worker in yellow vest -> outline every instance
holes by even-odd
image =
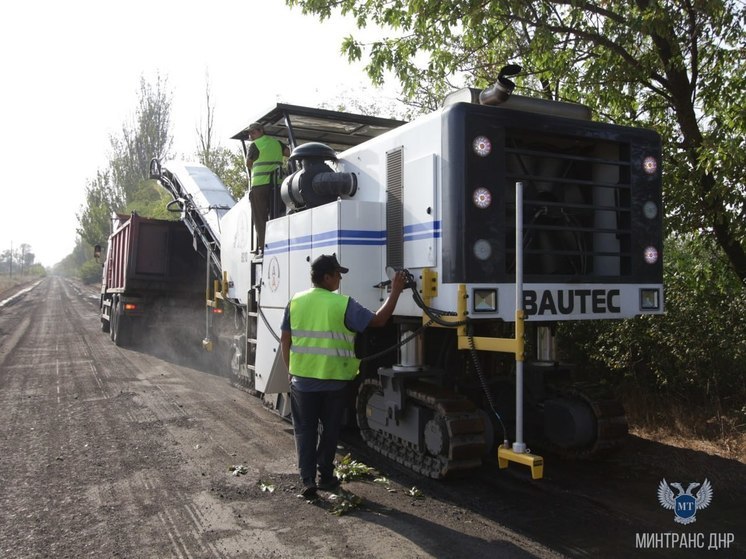
[[[335,454],[349,387],[358,374],[359,361],[354,352],[355,332],[362,332],[369,326],[384,326],[391,316],[406,282],[406,275],[399,271],[391,281],[391,291],[387,299],[375,314],[351,298],[334,292],[339,289],[342,275],[349,270],[341,266],[335,255],[321,255],[311,263],[311,279],[314,288],[294,295],[286,308],[281,329],[281,345],[282,355],[291,375],[291,407],[299,470],[303,486],[302,495],[310,499],[316,495],[317,489],[330,490],[339,486],[339,480],[333,475]],[[315,483],[318,469],[319,483]],[[319,422],[321,426],[320,437],[318,430]]]
[[[283,158],[290,155],[289,147],[275,139],[265,135],[264,126],[260,123],[256,122],[249,125],[248,132],[251,143],[247,156],[246,164],[251,176],[251,182],[249,196],[252,214],[252,218],[256,232],[257,252],[263,252],[266,224],[269,217],[271,200],[273,193],[275,174],[277,170],[283,163]]]

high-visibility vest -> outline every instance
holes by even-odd
[[[297,294],[291,299],[290,306],[291,341],[289,370],[292,375],[319,379],[338,380],[353,380],[357,374],[360,360],[355,357],[354,348],[355,332],[347,328],[344,323],[345,314],[349,301],[349,297],[334,293],[322,288],[315,287],[311,289]]]
[[[265,135],[256,139],[254,142],[259,151],[259,156],[253,163],[251,171],[251,187],[266,185],[272,183],[272,178],[277,168],[282,165],[283,159],[283,145],[277,140]]]

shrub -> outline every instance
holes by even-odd
[[[746,290],[712,241],[706,237],[675,237],[668,240],[664,262],[665,314],[620,321],[605,321],[565,324],[559,328],[560,347],[567,348],[566,357],[579,364],[581,374],[599,376],[628,396],[631,404],[652,419],[660,405],[686,413],[691,412],[692,423],[701,420],[702,415],[743,415],[746,398]]]
[[[81,266],[79,270],[79,278],[86,284],[92,284],[101,282],[102,278],[102,268],[101,264],[93,259],[90,259]]]

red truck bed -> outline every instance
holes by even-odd
[[[200,279],[204,274],[204,261],[193,248],[192,238],[185,226],[180,222],[144,218],[134,214],[119,226],[111,236],[103,280],[105,293],[122,293],[134,290],[152,290],[179,289],[195,284],[200,285]]]

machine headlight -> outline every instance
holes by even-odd
[[[644,259],[646,263],[651,264],[655,264],[658,260],[659,254],[656,248],[652,246],[647,246],[644,251]]]
[[[646,174],[652,175],[656,173],[658,166],[658,162],[656,158],[652,156],[646,156],[643,161],[643,169]]]
[[[477,136],[474,140],[472,145],[474,152],[478,155],[482,157],[486,157],[491,153],[492,149],[492,145],[489,139],[485,136]]]
[[[492,253],[492,247],[489,241],[485,239],[479,239],[474,243],[473,250],[475,256],[480,260],[485,260],[489,259]]]
[[[646,201],[643,206],[643,213],[647,219],[653,219],[657,216],[658,212],[658,208],[655,202],[651,201]]]
[[[640,291],[640,310],[660,310],[660,293],[659,289],[643,288]]]
[[[473,309],[475,313],[490,312],[497,312],[497,289],[476,288],[472,290]]]
[[[473,202],[476,207],[480,209],[486,209],[491,205],[492,201],[492,197],[491,193],[488,189],[483,187],[479,187],[473,191]]]

